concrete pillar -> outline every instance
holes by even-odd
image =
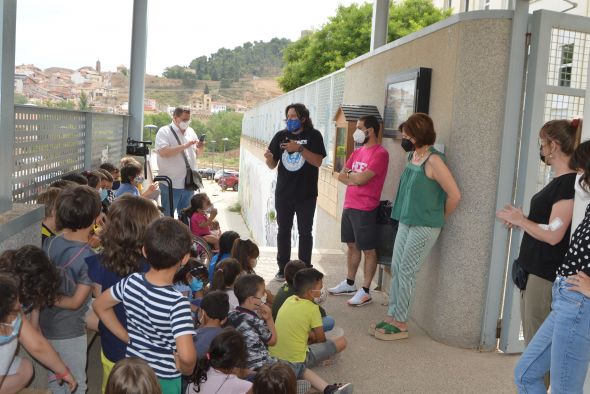
[[[388,23],[389,9],[389,0],[374,0],[373,7],[372,25],[371,40],[370,50],[372,51],[377,48],[386,44],[387,42]]]
[[[529,16],[528,12],[529,6],[528,0],[516,0],[516,7],[513,18],[509,65],[504,118],[504,124],[502,136],[502,147],[498,181],[496,204],[496,211],[501,209],[506,203],[514,200],[514,186],[515,170],[517,163],[518,146],[515,142],[520,134],[522,121],[525,70],[525,60],[526,36]],[[509,231],[497,220],[494,225],[492,244],[492,250],[487,292],[483,318],[480,348],[486,351],[493,351],[496,346],[496,334],[502,299],[506,256],[509,239]],[[503,329],[503,335],[508,335],[508,330]],[[515,321],[520,317],[514,316]]]
[[[129,111],[130,119],[128,133],[129,137],[138,140],[142,140],[143,128],[144,98],[144,89],[145,85],[144,81],[146,66],[147,38],[147,14],[148,0],[134,0],[133,13],[132,40],[130,70]]]
[[[12,208],[12,181],[15,133],[14,110],[14,83],[16,18],[17,0],[0,0],[0,12],[2,17],[0,20],[0,57],[0,139],[2,143],[0,147],[0,213],[8,211]]]

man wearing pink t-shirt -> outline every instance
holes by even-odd
[[[348,248],[347,257],[347,265],[348,269],[347,278],[336,286],[327,290],[334,295],[354,295],[347,303],[352,306],[363,306],[372,302],[369,288],[377,268],[377,227],[376,218],[389,161],[389,153],[378,143],[378,138],[380,126],[378,119],[373,116],[364,116],[357,121],[357,128],[353,135],[355,143],[364,145],[352,153],[345,166],[340,173],[338,179],[347,186],[341,224],[341,241],[347,243]],[[361,261],[361,251],[365,257],[363,286],[358,291],[355,282],[355,277]]]

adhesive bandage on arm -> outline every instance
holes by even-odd
[[[556,231],[562,227],[564,223],[563,222],[558,216],[557,218],[556,218],[548,224],[538,224],[539,227],[544,230],[555,231]]]

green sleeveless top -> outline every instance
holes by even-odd
[[[437,181],[427,178],[424,168],[427,159],[420,165],[412,164],[412,151],[408,156],[408,162],[401,176],[397,193],[391,216],[393,219],[398,220],[404,224],[412,226],[421,226],[439,228],[443,226],[444,222],[444,211],[446,200],[446,194]],[[444,154],[431,147],[429,150],[431,154],[435,154],[440,156],[444,160]]]

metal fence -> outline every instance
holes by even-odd
[[[285,116],[284,111],[287,105],[298,102],[306,105],[310,112],[310,116],[315,126],[322,134],[328,155],[324,161],[324,165],[332,165],[334,158],[334,149],[335,137],[333,117],[343,101],[344,89],[344,69],[342,69],[260,105],[245,114],[242,127],[242,134],[263,143],[268,143],[277,131],[285,128]]]
[[[118,162],[123,154],[123,149],[127,136],[128,116],[55,109],[16,105],[15,110],[15,129],[13,186],[12,191],[13,201],[21,203],[35,202],[39,192],[51,183],[67,173],[98,167],[104,161]]]

